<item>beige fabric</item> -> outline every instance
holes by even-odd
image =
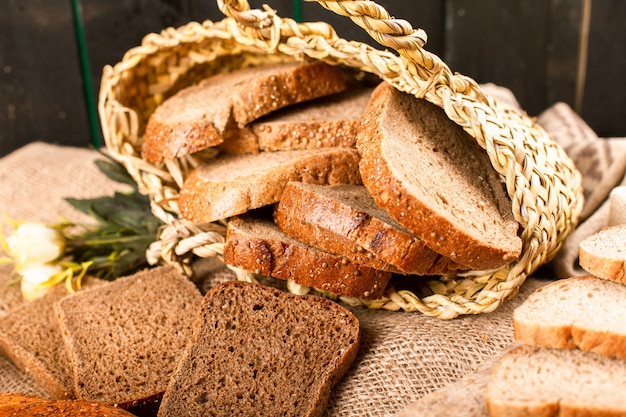
[[[333,391],[327,416],[388,416],[402,411],[404,416],[421,414],[435,398],[449,398],[460,390],[480,401],[480,375],[473,372],[481,370],[512,342],[512,325],[510,319],[513,309],[535,289],[551,280],[538,277],[529,278],[515,298],[505,303],[493,313],[460,317],[449,322],[415,313],[393,312],[352,308],[362,325],[363,340],[359,355],[354,365]],[[63,201],[64,197],[93,197],[107,195],[123,187],[106,179],[95,167],[92,161],[100,156],[93,150],[62,147],[35,142],[0,160],[0,177],[3,183],[0,198],[0,212],[12,218],[56,223],[59,215],[77,221],[89,220]],[[624,170],[620,171],[620,155],[626,147],[623,139],[599,140],[567,106],[558,104],[543,113],[538,120],[572,152],[579,167],[589,170],[589,177],[585,178],[585,190],[590,200],[587,216],[579,229],[589,233],[584,228],[596,217],[606,222],[609,210],[604,208],[610,191],[623,180]],[[0,355],[0,392],[24,392],[42,394],[42,390]],[[0,315],[22,302],[18,287],[5,286],[11,276],[9,267],[0,268]],[[204,291],[219,281],[234,278],[226,269],[204,261],[198,268],[206,278],[199,284]],[[570,265],[572,254],[577,253],[575,233],[554,263],[555,269],[567,274],[560,265]],[[519,106],[508,90],[492,86],[494,93],[514,106]],[[420,413],[410,413],[411,407],[421,405]],[[597,170],[599,160],[608,170]],[[471,387],[478,387],[478,397]],[[594,162],[588,161],[595,156]]]
[[[605,227],[610,223],[609,217],[618,218],[626,217],[625,213],[610,212],[610,194],[617,187],[626,185],[626,138],[599,138],[587,124],[565,103],[557,103],[540,114],[537,120],[564,148],[583,175],[584,194],[586,199],[579,225],[575,231],[567,238],[562,249],[550,265],[556,277],[563,278],[587,274],[578,264],[579,244],[583,239]],[[612,204],[617,211],[618,202]]]

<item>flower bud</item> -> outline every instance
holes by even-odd
[[[65,239],[63,234],[60,230],[38,223],[27,222],[20,224],[14,232],[6,239],[9,255],[13,258],[18,273],[35,265],[41,265],[55,260],[61,257],[65,250]]]
[[[52,286],[44,285],[49,281],[57,274],[61,273],[63,269],[59,264],[48,264],[46,265],[36,265],[20,271],[21,278],[21,290],[23,297],[27,300],[32,300],[38,298],[46,293]]]

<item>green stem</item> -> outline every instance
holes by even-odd
[[[72,0],[72,8],[74,20],[82,72],[86,105],[88,113],[92,144],[97,150],[101,147],[99,123],[95,97],[93,90],[91,72],[90,68],[85,35],[80,4],[78,0]]]
[[[299,23],[302,22],[302,12],[301,1],[303,0],[293,0],[293,10],[294,20]]]
[[[148,235],[136,235],[134,236],[116,236],[100,238],[88,239],[81,239],[71,240],[67,242],[67,246],[77,248],[87,246],[99,246],[119,244],[145,241],[149,242],[154,240],[156,236]]]

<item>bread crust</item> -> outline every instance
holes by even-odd
[[[248,155],[224,155],[197,168],[189,174],[181,189],[178,203],[181,216],[195,223],[206,223],[228,218],[251,210],[278,202],[285,186],[289,181],[323,184],[360,184],[361,180],[358,165],[358,152],[353,148],[331,148],[327,149],[286,151],[280,152],[270,152]]]
[[[579,263],[584,270],[595,276],[622,284],[626,284],[626,224],[607,227],[581,241],[579,249]]]
[[[285,232],[298,239],[332,253],[349,257],[358,263],[366,264],[375,268],[406,274],[423,275],[445,273],[457,267],[452,261],[431,250],[416,237],[408,232],[381,220],[368,211],[368,206],[360,207],[355,205],[368,196],[365,187],[358,185],[318,186],[310,186],[300,183],[292,182],[287,185],[274,213],[275,222]],[[334,198],[324,192],[326,186],[333,190],[344,199]],[[354,204],[346,203],[351,196]]]
[[[250,122],[281,107],[345,90],[347,87],[345,75],[341,69],[321,62],[303,63],[292,62],[236,70],[229,73],[221,73],[210,77],[193,86],[183,89],[162,103],[149,118],[143,137],[142,150],[142,158],[149,162],[156,163],[181,157],[222,143],[226,132],[233,129],[241,128]]]
[[[293,239],[281,232],[271,220],[246,216],[240,216],[229,220],[226,241],[224,248],[224,259],[226,263],[260,274],[286,280],[292,280],[299,284],[324,290],[335,294],[364,299],[376,299],[382,296],[391,276],[389,272],[378,270],[351,262],[346,258],[325,252]],[[257,232],[250,232],[256,228]]]
[[[364,119],[356,143],[362,159],[359,166],[364,184],[378,205],[388,211],[392,216],[433,250],[463,265],[477,270],[499,268],[517,259],[521,253],[521,240],[517,235],[519,225],[513,218],[510,200],[506,194],[497,174],[490,164],[486,155],[469,135],[446,117],[442,110],[427,102],[398,91],[385,82],[377,87],[364,114]],[[449,162],[448,159],[460,158],[469,162],[467,166]],[[416,116],[418,105],[423,114],[424,120],[419,123]],[[410,182],[399,175],[419,177],[419,181]],[[461,170],[450,179],[452,168]],[[462,204],[465,214],[454,211]],[[471,222],[484,221],[483,226]]]
[[[337,147],[356,147],[356,136],[361,123],[362,115],[373,89],[369,87],[358,87],[325,97],[286,107],[254,121],[240,129],[231,129],[225,134],[224,141],[219,146],[220,150],[230,154],[255,153],[266,151],[276,151],[302,149],[311,149]]]
[[[98,402],[92,402],[77,400],[54,400],[31,395],[19,394],[0,394],[0,415],[4,416],[25,417],[39,416],[58,417],[90,417],[94,416],[109,417],[131,417],[135,415],[119,407]]]
[[[531,345],[559,349],[578,349],[592,352],[605,356],[626,359],[626,329],[623,325],[623,317],[626,317],[626,311],[621,311],[619,306],[626,297],[626,289],[623,285],[592,276],[582,276],[558,280],[535,291],[515,310],[512,317],[515,340]]]
[[[578,350],[551,349],[524,345],[519,345],[507,351],[494,366],[490,375],[485,396],[489,415],[493,417],[528,416],[623,416],[626,412],[626,406],[621,385],[616,383],[624,378],[624,361]]]

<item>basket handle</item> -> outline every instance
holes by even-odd
[[[449,67],[436,55],[424,49],[427,39],[425,31],[421,29],[414,29],[408,21],[394,18],[381,6],[370,0],[305,0],[316,1],[325,8],[335,13],[349,18],[368,33],[370,37],[383,46],[397,51],[403,61],[404,67],[414,77],[422,82],[419,91],[409,91],[421,97],[438,86],[445,86],[455,93],[470,95],[481,101],[486,100],[475,81],[470,78],[453,74]],[[275,11],[265,5],[264,10],[251,9],[247,0],[217,0],[218,7],[227,16],[232,18],[244,27],[247,36],[253,39],[268,42],[272,45],[278,45],[282,39],[293,37],[320,36],[331,42],[338,39],[331,25],[321,22],[297,23],[291,19],[278,17]]]

